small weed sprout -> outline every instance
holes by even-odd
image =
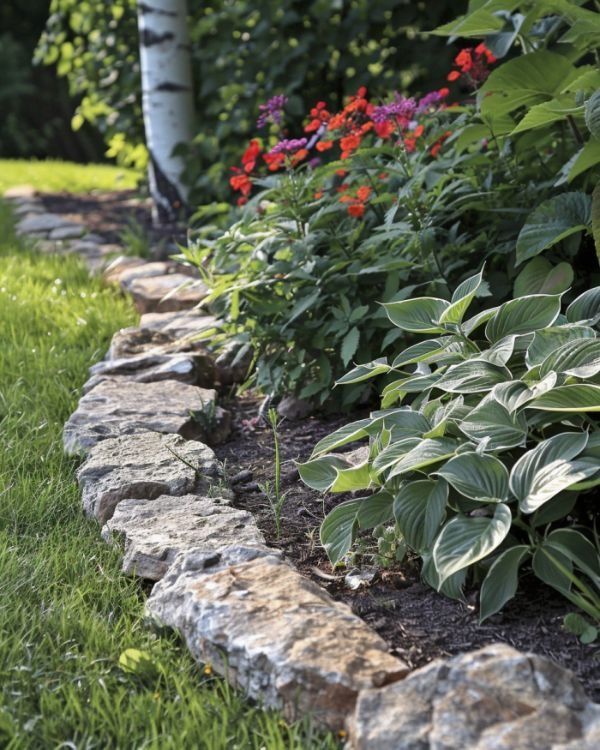
[[[260,488],[267,498],[275,519],[276,531],[276,538],[279,539],[281,531],[281,514],[287,493],[281,491],[281,460],[278,427],[280,423],[280,419],[275,408],[269,408],[268,413],[268,420],[273,432],[275,457],[275,471],[274,482],[266,481]]]

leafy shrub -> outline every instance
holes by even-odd
[[[466,312],[482,284],[481,272],[459,284],[450,301],[427,296],[383,305],[392,323],[407,334],[426,336],[401,352],[389,365],[384,357],[353,369],[341,382],[355,383],[387,372],[380,411],[337,430],[316,445],[310,460],[299,468],[302,480],[314,489],[332,492],[377,490],[372,496],[343,501],[328,514],[321,527],[321,539],[333,564],[342,561],[361,530],[394,523],[396,536],[422,559],[422,576],[431,586],[458,599],[469,571],[481,579],[481,620],[498,611],[516,592],[520,568],[529,561],[535,575],[596,619],[600,619],[600,556],[589,535],[596,517],[589,490],[600,485],[600,430],[595,414],[600,411],[600,337],[600,286],[582,293],[561,312],[561,294],[535,294],[515,298],[465,319]],[[369,451],[358,464],[333,450],[368,437]]]

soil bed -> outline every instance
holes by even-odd
[[[340,495],[322,495],[305,486],[299,478],[294,461],[306,460],[318,440],[349,421],[367,416],[364,412],[346,416],[313,417],[297,422],[283,421],[279,430],[282,459],[282,487],[287,493],[282,513],[281,536],[277,539],[274,515],[260,486],[274,480],[274,456],[272,430],[261,420],[256,419],[261,400],[246,396],[227,405],[236,416],[232,439],[215,449],[233,485],[236,506],[252,512],[270,545],[278,548],[303,573],[328,590],[332,596],[345,602],[390,644],[392,650],[415,669],[436,658],[453,655],[494,642],[504,642],[524,651],[533,651],[548,657],[576,673],[592,699],[600,702],[600,650],[597,644],[586,646],[562,629],[562,617],[573,608],[532,576],[523,582],[518,595],[501,612],[479,626],[477,611],[477,591],[466,591],[467,604],[447,599],[420,582],[418,565],[410,560],[379,572],[371,583],[352,591],[344,582],[345,570],[333,570],[319,542],[318,527],[325,514],[345,497]],[[366,559],[363,565],[371,570],[372,566]]]

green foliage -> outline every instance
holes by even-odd
[[[479,273],[461,284],[450,301],[423,297],[383,305],[393,323],[402,330],[434,336],[403,351],[389,367],[381,411],[337,431],[316,445],[310,461],[300,466],[301,477],[310,487],[329,492],[376,490],[374,496],[345,502],[333,509],[322,525],[321,539],[333,564],[343,560],[360,530],[393,520],[403,541],[422,558],[424,580],[448,594],[458,596],[466,572],[477,570],[484,580],[481,592],[481,619],[498,611],[517,589],[519,568],[529,561],[535,574],[594,618],[600,620],[600,559],[590,538],[595,513],[591,510],[589,491],[600,485],[600,430],[596,415],[600,410],[600,335],[600,287],[580,295],[561,314],[561,295],[534,294],[514,299],[470,318],[464,318],[474,293],[483,282]],[[335,450],[355,440],[369,438],[369,454],[356,466]]]
[[[141,176],[139,172],[104,164],[76,164],[55,160],[36,161],[32,160],[13,160],[5,159],[0,161],[0,195],[13,186],[28,184],[42,192],[68,191],[72,193],[81,193],[100,190],[134,189],[137,185]]]

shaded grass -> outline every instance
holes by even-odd
[[[101,190],[113,190],[135,188],[141,177],[140,172],[106,164],[78,164],[54,160],[41,161],[29,160],[0,160],[0,197],[7,188],[17,185],[28,184],[43,192],[61,191],[66,190],[72,193],[77,193]]]
[[[272,750],[336,747],[334,739],[315,733],[307,723],[288,727],[276,713],[259,711],[223,682],[198,668],[174,636],[157,636],[143,624],[143,595],[138,582],[119,574],[120,555],[101,541],[97,525],[83,518],[74,477],[75,462],[62,455],[61,432],[63,423],[74,408],[89,365],[103,354],[114,331],[135,321],[130,304],[89,277],[75,258],[53,258],[34,254],[15,241],[8,209],[0,205],[0,747],[12,750],[48,748],[180,750],[184,748]],[[151,668],[135,673],[124,671],[119,665],[120,654],[131,647],[145,653]]]

